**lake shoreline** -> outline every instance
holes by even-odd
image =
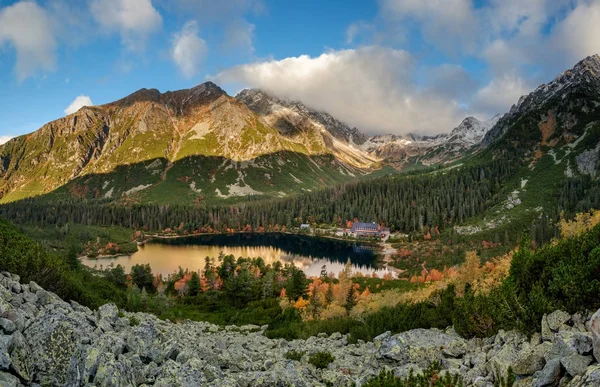
[[[92,267],[103,265],[120,264],[126,267],[146,262],[147,257],[156,257],[156,246],[167,246],[169,250],[163,250],[159,259],[149,260],[153,268],[156,266],[158,271],[166,273],[171,271],[170,267],[177,259],[181,266],[194,270],[199,267],[197,253],[193,251],[187,253],[184,260],[190,259],[189,265],[175,252],[185,246],[194,246],[201,249],[202,261],[206,256],[215,258],[222,253],[237,257],[252,258],[261,257],[268,263],[279,262],[294,262],[313,276],[320,274],[315,270],[316,265],[331,266],[336,273],[349,258],[358,272],[366,273],[377,272],[378,276],[389,272],[400,275],[400,272],[388,264],[388,257],[382,253],[384,248],[383,241],[363,240],[351,240],[330,235],[313,235],[289,232],[265,232],[207,233],[187,235],[169,235],[151,234],[141,235],[137,244],[139,248],[135,254],[130,251],[113,254],[103,254],[95,257],[83,254],[79,258],[83,264]],[[276,257],[271,250],[259,250],[264,248],[278,250]]]

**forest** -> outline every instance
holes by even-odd
[[[517,328],[527,333],[536,329],[543,314],[559,309],[572,313],[597,308],[600,302],[600,212],[593,215],[582,214],[562,228],[563,239],[535,250],[530,249],[529,238],[523,237],[519,248],[510,258],[510,267],[505,276],[485,288],[476,287],[478,276],[463,276],[461,281],[448,283],[425,298],[383,307],[373,312],[357,316],[350,313],[368,290],[364,280],[346,275],[335,279],[324,272],[320,278],[311,281],[299,270],[290,265],[264,265],[261,259],[248,259],[223,256],[217,261],[207,260],[205,268],[199,273],[180,271],[165,279],[152,274],[152,268],[146,265],[135,266],[128,274],[120,267],[110,268],[99,274],[81,266],[74,254],[54,255],[26,236],[5,220],[0,220],[0,269],[21,275],[22,281],[35,281],[65,299],[76,301],[94,308],[107,302],[113,302],[127,310],[153,312],[163,318],[206,320],[221,324],[269,324],[266,334],[270,337],[303,338],[323,332],[348,334],[351,341],[371,339],[384,331],[398,332],[416,328],[445,327],[452,325],[462,336],[489,336],[501,329]],[[337,304],[344,310],[334,318],[313,319],[306,315],[329,303]]]
[[[7,204],[0,207],[0,215],[18,224],[33,224],[41,226],[61,226],[68,223],[103,226],[120,226],[132,229],[151,230],[163,230],[168,229],[191,233],[238,231],[278,231],[286,228],[297,227],[302,223],[335,225],[340,226],[356,219],[369,222],[376,222],[405,233],[422,230],[424,226],[442,228],[447,225],[461,222],[484,211],[499,200],[498,195],[503,183],[516,173],[518,163],[516,159],[499,157],[482,165],[470,165],[448,171],[412,176],[397,176],[380,178],[368,181],[348,183],[321,190],[282,199],[270,200],[256,200],[228,206],[192,206],[131,203],[118,204],[103,201],[69,200],[49,202],[40,197]]]

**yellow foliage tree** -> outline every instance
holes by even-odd
[[[559,223],[559,227],[561,234],[562,238],[567,238],[579,235],[590,230],[595,226],[600,223],[600,210],[591,210],[590,212],[582,213],[577,214],[573,220],[571,221],[566,220],[563,214]]]

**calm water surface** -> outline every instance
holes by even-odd
[[[226,255],[231,254],[237,257],[263,258],[268,265],[278,261],[285,263],[292,263],[301,268],[310,276],[318,276],[323,265],[327,265],[327,271],[339,274],[349,257],[353,265],[353,270],[366,274],[376,273],[381,276],[394,270],[385,268],[377,268],[377,252],[372,248],[348,242],[294,235],[280,234],[237,234],[228,235],[194,236],[185,238],[152,240],[139,247],[139,251],[130,256],[98,259],[82,259],[85,265],[105,268],[112,264],[124,266],[127,272],[135,264],[150,264],[154,273],[166,275],[177,271],[180,266],[192,270],[204,269],[206,256],[217,258],[221,251]]]

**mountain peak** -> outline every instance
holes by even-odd
[[[574,66],[573,71],[581,73],[590,72],[596,76],[600,76],[600,55],[594,54],[583,59]]]
[[[339,139],[348,142],[353,142],[357,144],[363,144],[367,137],[356,128],[352,128],[329,114],[329,113],[309,108],[303,102],[280,98],[272,95],[260,89],[245,89],[236,95],[236,98],[245,104],[249,109],[262,116],[278,116],[287,115],[291,118],[290,114],[296,117],[292,120],[300,122],[302,118],[308,119],[325,128],[330,134]],[[281,120],[277,120],[272,125],[277,128]]]
[[[600,92],[600,56],[596,54],[583,59],[570,69],[563,72],[549,82],[538,86],[534,91],[527,95],[521,97],[517,103],[511,107],[510,111],[502,118],[497,126],[487,134],[482,143],[484,148],[501,137],[509,130],[516,117],[520,117],[523,113],[540,109],[545,112],[552,108],[558,107],[565,101],[570,101],[571,105],[574,101],[581,101],[585,104],[585,100],[595,99]],[[588,98],[583,98],[584,94]],[[584,106],[585,110],[589,108]]]

